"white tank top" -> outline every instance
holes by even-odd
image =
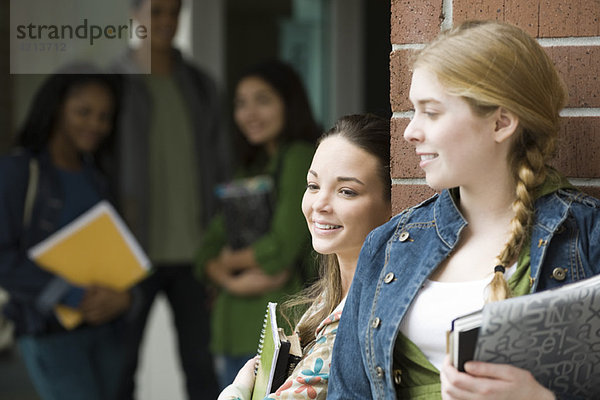
[[[431,363],[440,371],[446,352],[446,332],[450,329],[452,319],[481,309],[484,304],[485,290],[492,278],[492,273],[488,277],[479,280],[462,282],[443,282],[427,280],[409,308],[400,326],[400,331],[414,343],[418,346]],[[513,266],[507,270],[504,278],[508,279],[514,272],[517,266]]]

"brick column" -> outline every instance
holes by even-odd
[[[410,57],[413,51],[431,40],[443,29],[468,19],[496,19],[517,25],[539,40],[554,62],[567,86],[569,94],[568,104],[561,114],[564,118],[562,128],[559,134],[559,149],[553,165],[569,178],[572,183],[593,196],[600,198],[600,1],[586,1],[568,2],[556,0],[541,0],[526,2],[518,0],[391,0],[391,12],[390,99],[393,115],[392,119],[391,170],[393,182],[392,194],[395,213],[428,197],[434,193],[426,184],[412,145],[405,142],[402,136],[410,117],[411,106],[407,99],[411,76]]]

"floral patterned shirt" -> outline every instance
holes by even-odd
[[[326,399],[333,346],[339,322],[346,299],[344,298],[334,310],[318,327],[315,332],[315,340],[314,345],[304,351],[303,357],[283,385],[264,399],[277,399],[281,400],[296,399]],[[227,386],[217,400],[251,400],[251,388],[238,386],[234,384]],[[322,303],[316,303],[305,314],[301,320],[315,312]]]

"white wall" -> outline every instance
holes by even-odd
[[[149,316],[140,352],[139,364],[136,376],[136,399],[143,400],[183,400],[187,398],[184,385],[183,373],[180,366],[176,340],[175,328],[172,322],[172,314],[165,295],[159,294],[156,299]]]

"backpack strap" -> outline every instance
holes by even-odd
[[[34,204],[38,186],[39,174],[39,164],[38,160],[34,157],[32,157],[29,162],[29,177],[24,206],[23,221],[23,226],[24,228],[28,227],[30,223]]]

